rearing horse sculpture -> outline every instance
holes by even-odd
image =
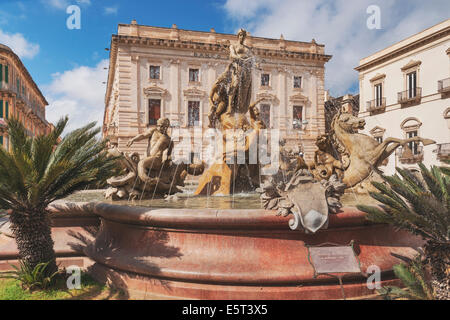
[[[419,137],[415,137],[407,139],[387,138],[382,143],[378,143],[374,138],[364,134],[358,133],[358,130],[363,130],[366,124],[365,120],[356,117],[349,113],[338,112],[333,119],[331,126],[330,138],[333,146],[340,155],[344,171],[343,183],[349,188],[353,187],[367,178],[373,170],[375,170],[398,148],[412,142],[423,143],[424,146],[436,143],[435,141]]]

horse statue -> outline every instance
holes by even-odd
[[[425,146],[437,143],[432,140],[419,137],[415,137],[407,139],[387,138],[382,143],[378,143],[374,138],[364,134],[358,133],[358,130],[363,130],[366,124],[366,120],[353,116],[352,114],[339,111],[332,120],[331,127],[331,131],[329,135],[332,145],[339,155],[343,166],[344,173],[342,181],[347,185],[347,188],[351,188],[364,180],[386,160],[396,149],[411,142],[421,143]]]

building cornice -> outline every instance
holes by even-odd
[[[12,59],[16,62],[18,67],[28,81],[36,92],[35,92],[42,101],[46,107],[49,104],[30,74],[26,68],[23,64],[21,60],[11,49],[7,47],[2,45],[1,47],[0,45],[0,57],[3,56],[7,56],[11,59]]]
[[[154,38],[133,36],[117,35],[112,35],[112,41],[118,44],[133,45],[142,45],[148,47],[156,47],[169,48],[193,50],[201,50],[207,52],[224,52],[224,45],[219,43],[210,43],[191,41],[160,39]],[[330,55],[315,53],[268,49],[264,48],[253,48],[253,50],[258,56],[275,58],[274,57],[289,59],[306,60],[314,60],[326,63],[333,57]]]
[[[427,36],[419,39],[418,40],[408,44],[381,56],[375,59],[361,65],[355,68],[356,71],[361,72],[376,66],[390,60],[416,49],[435,41],[450,35],[450,26],[445,28]]]

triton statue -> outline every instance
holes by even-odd
[[[127,146],[129,147],[135,142],[147,139],[148,141],[146,158],[141,159],[137,153],[129,155],[123,153],[115,149],[110,150],[110,154],[116,156],[120,156],[120,162],[123,168],[126,172],[124,175],[112,178],[107,181],[110,186],[106,193],[106,197],[115,200],[127,200],[141,198],[152,198],[156,196],[170,195],[182,191],[177,187],[184,186],[184,180],[188,174],[195,175],[203,174],[204,164],[186,164],[182,163],[176,164],[172,162],[171,154],[173,147],[173,143],[167,132],[171,122],[167,119],[158,119],[156,128],[151,128],[128,141]]]

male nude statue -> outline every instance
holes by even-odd
[[[146,169],[153,170],[159,170],[164,163],[163,156],[164,151],[167,150],[167,157],[166,161],[171,162],[171,155],[173,148],[173,143],[171,139],[167,134],[167,131],[170,125],[170,121],[166,118],[158,119],[156,128],[150,128],[146,131],[129,140],[126,146],[130,147],[134,142],[148,139],[147,157],[139,162],[138,167],[138,176],[144,181],[149,178]]]
[[[230,81],[231,74],[230,73],[230,66],[228,66],[221,76],[217,79],[213,86],[211,90],[209,99],[210,107],[210,111],[208,115],[209,121],[209,128],[216,128],[216,121],[220,120],[220,116],[227,110],[228,96],[227,89],[227,85]]]

